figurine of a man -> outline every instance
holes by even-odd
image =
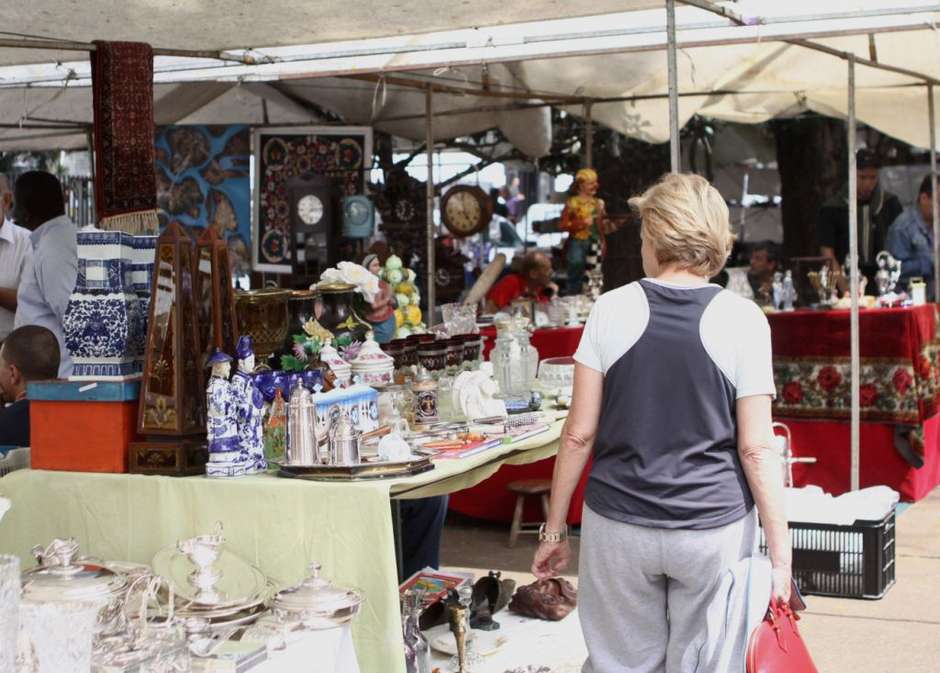
[[[264,471],[267,466],[264,456],[263,445],[263,428],[264,398],[254,379],[255,358],[251,336],[243,335],[239,339],[236,349],[236,355],[238,359],[238,371],[233,375],[232,383],[237,409],[239,445],[242,459],[248,463],[250,472]]]
[[[232,357],[218,349],[207,362],[211,367],[211,374],[207,388],[207,433],[209,457],[207,468],[207,476],[237,476],[244,471],[240,459],[240,444],[236,419],[237,414],[232,384],[229,379]]]
[[[575,178],[576,194],[568,198],[561,216],[560,229],[569,233],[567,252],[567,272],[568,276],[567,289],[569,294],[579,294],[586,267],[587,258],[592,248],[599,247],[602,255],[604,246],[603,222],[607,216],[604,201],[596,196],[599,186],[596,170],[585,168],[578,171]]]

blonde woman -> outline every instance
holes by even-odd
[[[773,564],[773,592],[776,599],[790,599],[790,552],[780,470],[771,448],[771,400],[774,393],[769,326],[758,306],[708,282],[723,266],[732,246],[727,207],[718,192],[699,176],[669,174],[631,203],[642,216],[642,259],[647,278],[601,295],[592,311],[577,351],[573,406],[563,433],[553,481],[548,519],[531,570],[541,578],[564,570],[570,558],[565,521],[571,497],[590,454],[595,456],[585,496],[579,567],[579,612],[589,655],[583,673],[720,673],[699,658],[708,650],[705,610],[715,599],[719,578],[740,560],[755,553],[758,507]]]

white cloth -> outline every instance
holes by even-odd
[[[703,313],[700,324],[700,333],[703,347],[718,368],[735,388],[737,398],[755,395],[776,395],[773,375],[770,330],[766,316],[756,304],[723,289],[713,299]],[[604,374],[637,343],[649,325],[650,311],[647,297],[640,283],[635,282],[600,295],[584,328],[584,335],[574,356],[576,361]],[[693,292],[712,285],[682,286],[651,279],[646,280],[663,286]]]
[[[29,230],[19,226],[8,220],[3,220],[0,224],[0,288],[10,288],[15,290],[19,287],[27,262],[31,257],[32,249]],[[0,342],[14,329],[15,312],[4,308],[0,307]]]

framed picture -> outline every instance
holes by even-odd
[[[373,133],[370,127],[323,126],[319,127],[283,127],[257,128],[253,130],[252,145],[254,165],[252,236],[252,266],[256,271],[291,274],[290,216],[287,183],[293,176],[322,175],[329,177],[337,194],[347,196],[365,193],[367,173],[372,167]]]

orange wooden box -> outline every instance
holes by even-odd
[[[95,472],[124,473],[128,472],[128,449],[130,442],[137,440],[137,416],[138,402],[136,398],[127,401],[90,399],[74,400],[61,400],[35,399],[31,390],[28,394],[30,402],[31,465],[32,469]]]

